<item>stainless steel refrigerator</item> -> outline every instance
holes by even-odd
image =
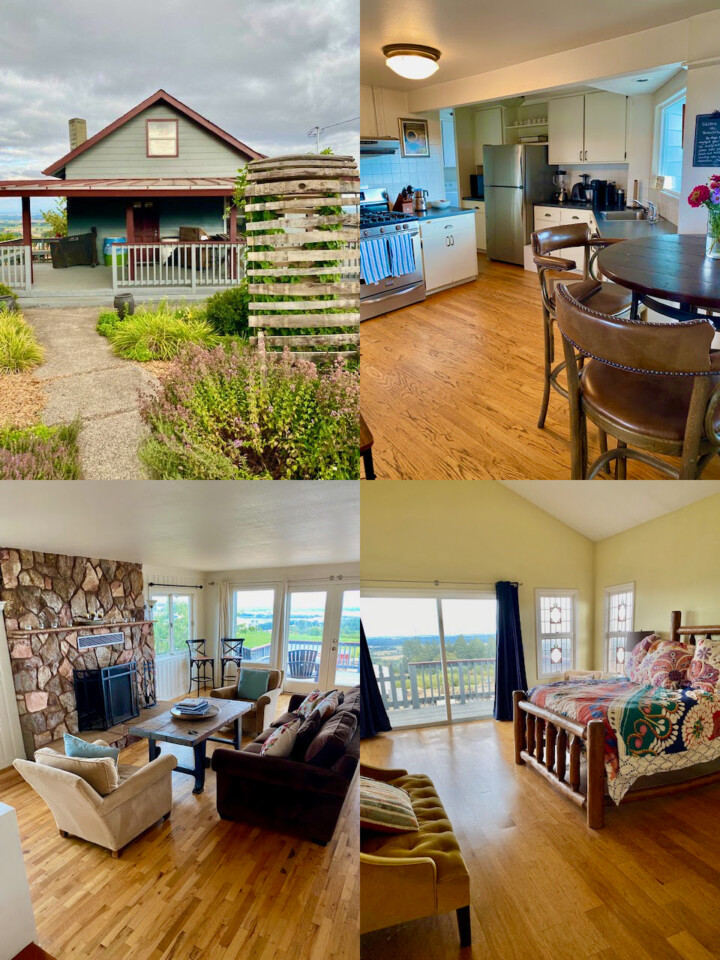
[[[534,204],[549,201],[553,195],[553,178],[558,168],[548,165],[548,145],[484,145],[484,173],[487,239],[487,255],[490,259],[523,265],[523,247],[529,243],[534,221]]]

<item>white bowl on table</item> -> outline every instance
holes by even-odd
[[[440,199],[438,200],[433,200],[429,201],[429,207],[436,209],[447,209],[450,205],[450,201],[446,199]]]

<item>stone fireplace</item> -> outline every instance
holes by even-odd
[[[4,548],[0,550],[1,598],[5,602],[4,616],[18,710],[26,752],[30,758],[36,749],[62,737],[65,732],[78,733],[77,706],[73,681],[74,670],[95,670],[135,660],[140,677],[146,663],[155,659],[152,623],[145,619],[142,570],[141,565],[109,560],[75,557],[32,551]],[[87,625],[76,622],[92,615],[101,618],[101,623]],[[85,638],[106,636],[108,641],[96,646]],[[139,707],[145,706],[141,687],[138,691]]]

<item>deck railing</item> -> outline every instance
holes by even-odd
[[[32,277],[31,266],[32,262],[31,247],[23,245],[21,241],[5,241],[0,244],[0,282],[15,291],[29,291],[32,284]]]
[[[204,241],[195,243],[166,242],[135,244],[112,244],[112,270],[114,291],[136,288],[161,287],[182,287],[194,290],[200,288],[223,288],[238,285],[244,276],[244,255],[245,245],[241,243]]]
[[[359,671],[359,642],[345,641],[340,641],[337,646],[337,664],[343,671]],[[270,643],[261,646],[243,649],[243,658],[251,662],[270,663],[271,646]],[[299,641],[289,640],[289,651],[297,651],[308,650],[316,652],[319,664],[322,641]]]
[[[391,663],[385,665],[375,664],[375,673],[383,702],[387,709],[419,709],[424,706],[445,703],[446,699],[445,683],[441,660],[410,663],[405,667]],[[494,697],[495,675],[495,658],[447,660],[449,695],[451,702],[460,704],[478,700],[490,700]]]

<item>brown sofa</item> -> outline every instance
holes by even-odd
[[[278,701],[282,688],[284,677],[284,671],[274,668],[270,673],[267,691],[254,704],[250,711],[242,716],[242,732],[256,736],[262,733],[274,720]],[[210,694],[211,698],[227,699],[232,700],[239,699],[237,695],[237,681],[233,683],[220,688],[213,689]],[[223,729],[230,732],[230,727]],[[245,667],[242,669],[254,669]]]
[[[359,736],[360,692],[358,686],[346,694],[338,709],[320,728],[307,746],[303,744],[288,759],[260,755],[262,745],[274,728],[295,718],[295,711],[304,699],[304,695],[292,695],[289,710],[243,750],[216,749],[212,758],[212,767],[217,773],[217,809],[223,819],[250,823],[302,837],[324,845],[331,839],[358,768],[360,743]],[[341,754],[328,766],[319,762],[321,755],[316,755],[313,761],[306,759],[319,749],[322,738],[328,739],[332,732]]]

